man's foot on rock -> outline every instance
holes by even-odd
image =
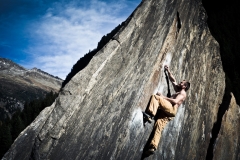
[[[153,117],[152,117],[148,114],[144,112],[142,112],[145,119],[150,123],[152,123],[153,119]]]
[[[154,154],[156,150],[155,148],[152,148],[148,149],[149,154]]]
[[[145,153],[146,155],[150,155],[155,153],[156,149],[154,146],[150,146],[149,148]]]

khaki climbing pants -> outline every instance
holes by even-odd
[[[162,112],[160,114],[154,126],[154,135],[152,140],[150,144],[150,146],[152,146],[156,149],[157,149],[161,136],[161,134],[164,128],[168,122],[172,120],[175,116],[177,112],[177,106],[172,106],[172,104],[168,101],[164,99],[160,96],[156,95],[152,95],[149,107],[148,108],[148,112],[155,116],[157,112],[158,109],[160,108]]]

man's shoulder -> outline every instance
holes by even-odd
[[[180,93],[181,94],[185,96],[185,98],[187,94],[185,90],[181,90]]]

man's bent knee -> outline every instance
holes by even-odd
[[[153,95],[156,100],[162,99],[164,98],[158,95]]]

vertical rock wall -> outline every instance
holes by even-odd
[[[216,120],[216,115],[224,93],[224,74],[222,70],[218,44],[211,35],[206,24],[206,15],[200,0],[144,0],[128,19],[126,24],[115,36],[91,61],[87,67],[74,76],[70,82],[66,85],[53,105],[43,111],[37,118],[18,138],[3,159],[84,159],[139,159],[143,158],[150,159],[205,159],[210,138],[210,134],[213,124]],[[178,80],[186,79],[191,82],[191,88],[188,92],[188,98],[179,109],[175,119],[168,124],[163,132],[159,147],[155,155],[144,157],[143,152],[152,130],[153,124],[143,124],[142,111],[146,109],[150,96],[159,90],[166,95],[168,89],[163,69],[164,64],[168,64]]]
[[[239,160],[240,158],[240,134],[239,136],[240,130],[240,111],[239,107],[236,103],[236,102],[235,98],[232,93],[231,97],[232,96],[229,106],[228,110],[225,113],[222,119],[221,129],[220,130],[217,138],[214,144],[213,159],[216,160],[223,160],[227,159],[232,160]]]

